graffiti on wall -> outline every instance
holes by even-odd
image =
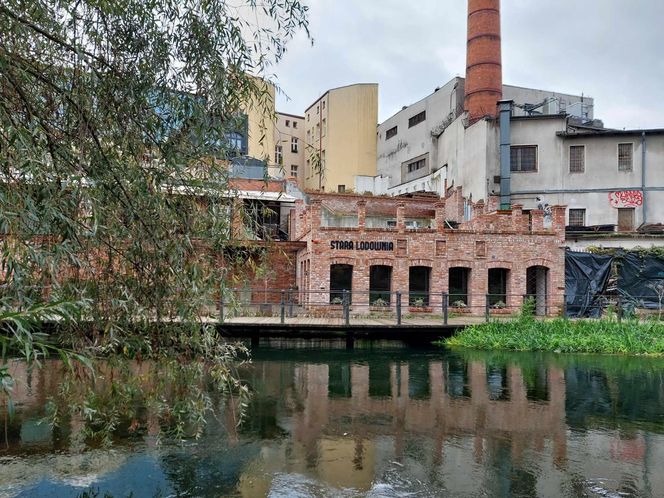
[[[617,208],[622,208],[639,207],[643,205],[643,193],[638,190],[627,190],[625,191],[615,191],[609,193],[609,201],[612,207]]]

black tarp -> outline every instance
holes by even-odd
[[[664,293],[664,258],[634,253],[626,253],[620,261],[618,289],[622,297],[639,308],[658,309],[660,305],[660,293]]]
[[[612,266],[613,256],[604,256],[585,253],[566,251],[565,284],[567,317],[599,317],[601,313],[601,307],[599,301],[601,294],[605,292]]]

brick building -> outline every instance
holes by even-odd
[[[564,276],[565,206],[553,206],[551,220],[545,220],[545,212],[537,210],[525,211],[518,205],[508,211],[492,210],[496,202],[468,204],[460,189],[449,189],[446,199],[431,196],[407,198],[377,197],[318,193],[309,195],[308,204],[299,199],[290,217],[291,239],[307,243],[297,254],[297,282],[303,304],[332,304],[342,295],[350,296],[354,312],[362,313],[376,307],[395,310],[397,291],[401,293],[401,306],[417,307],[421,311],[440,311],[446,292],[450,303],[458,309],[475,314],[483,314],[488,299],[491,309],[513,311],[521,305],[526,294],[536,298],[538,315],[559,313],[564,293]],[[472,209],[472,221],[464,221],[464,212]]]

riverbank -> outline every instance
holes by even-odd
[[[522,319],[507,323],[494,322],[475,325],[459,331],[452,337],[438,343],[450,347],[458,347],[483,350],[528,351],[542,351],[562,353],[587,353],[664,356],[664,322],[648,322],[600,320],[582,320],[574,321],[563,319],[541,321]]]

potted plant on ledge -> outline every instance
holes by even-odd
[[[511,312],[504,301],[500,300],[491,305],[490,313],[494,314],[508,314]]]
[[[372,301],[370,305],[370,311],[385,312],[390,310],[390,303],[385,300],[381,298],[378,298]]]
[[[414,298],[410,298],[409,311],[415,313],[432,313],[432,308],[428,306],[423,297],[418,297]]]
[[[470,313],[470,310],[467,303],[463,300],[456,300],[450,304],[450,307],[453,313]]]

